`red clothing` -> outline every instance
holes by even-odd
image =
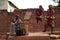
[[[40,14],[41,16],[43,11],[41,9],[37,9],[36,11],[36,15],[40,16]]]
[[[47,16],[52,17],[54,14],[54,10],[47,10]]]

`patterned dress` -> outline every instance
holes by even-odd
[[[15,23],[11,22],[10,32],[10,36],[11,35],[15,34]]]

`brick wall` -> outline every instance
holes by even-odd
[[[32,32],[36,32],[41,31],[44,29],[44,21],[41,23],[40,21],[37,25],[36,19],[35,16],[36,18],[34,11],[36,9],[29,9],[31,10],[27,9],[18,9],[14,10],[14,12],[8,13],[7,10],[0,10],[0,32],[4,32],[9,31],[10,24],[12,16],[14,19],[16,14],[20,15],[20,17],[24,22],[24,17],[27,10],[30,11],[32,11],[32,14],[29,20],[27,21],[29,22],[28,25],[28,30]],[[54,10],[55,8],[55,13],[56,17],[55,20],[55,24],[56,26],[54,28],[55,32],[56,30],[60,31],[60,26],[59,28],[60,24],[60,7],[55,7]]]
[[[0,13],[0,29],[1,33],[3,29],[5,31],[8,27],[8,20],[7,11],[5,10],[1,10]]]
[[[55,18],[56,16],[55,21],[55,26],[54,30],[56,30],[60,31],[60,7],[56,7],[54,8],[55,10]]]

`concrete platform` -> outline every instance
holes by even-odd
[[[39,32],[36,32],[34,33],[29,33],[29,35],[21,36],[16,36],[12,37],[12,39],[10,40],[49,40],[49,36],[50,35]]]
[[[42,32],[38,32],[30,33],[29,31],[29,34],[24,36],[9,36],[9,39],[12,40],[49,40],[49,35]],[[6,40],[7,35],[3,34],[5,35],[2,35],[0,36],[0,40],[4,40],[5,39]]]
[[[28,35],[20,36],[9,36],[8,39],[13,40],[49,40],[53,38],[54,39],[59,39],[60,37],[60,35],[52,34],[49,35],[47,32],[29,32],[29,34]],[[6,40],[7,36],[7,33],[6,35],[4,34],[5,35],[0,35],[0,40]]]

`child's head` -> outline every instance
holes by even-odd
[[[49,5],[49,9],[52,9],[52,5]]]
[[[16,19],[20,18],[19,17],[19,15],[16,15]]]

